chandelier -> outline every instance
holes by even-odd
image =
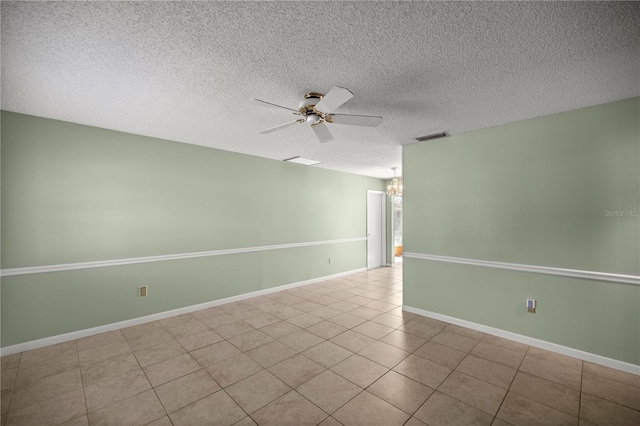
[[[402,197],[403,187],[401,180],[396,176],[396,171],[397,167],[393,167],[394,176],[387,188],[386,194],[391,198],[389,199],[393,199],[393,197]]]

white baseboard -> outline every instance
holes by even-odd
[[[484,325],[429,311],[409,306],[403,305],[402,309],[408,312],[446,322],[493,335],[561,354],[633,374],[640,375],[640,366],[571,348],[553,343]]]
[[[119,322],[49,337],[0,348],[0,356],[4,356],[78,339],[106,332],[120,329],[179,315],[255,297],[276,292],[332,279],[344,276],[367,271],[366,267],[349,271],[270,288],[195,305],[185,307]]]

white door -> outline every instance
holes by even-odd
[[[385,193],[381,191],[368,190],[367,196],[367,269],[373,269],[386,265],[385,234],[385,227],[386,223],[385,219]]]

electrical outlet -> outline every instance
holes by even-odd
[[[146,286],[141,286],[143,287],[139,287],[139,296],[142,297],[147,296],[148,292],[148,287]]]
[[[536,313],[536,300],[532,299],[527,299],[526,301],[527,311],[530,313]]]

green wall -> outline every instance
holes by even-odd
[[[639,276],[640,274],[640,164],[640,98],[622,101],[543,117],[404,147],[404,244],[406,252]],[[634,364],[640,364],[640,286],[454,264],[407,258],[404,263],[405,305],[482,324]],[[527,314],[524,303],[527,298],[538,299],[537,314]]]
[[[85,262],[364,237],[366,233],[366,190],[384,190],[383,180],[288,163],[2,111],[2,269]],[[2,277],[2,347],[246,293],[366,267],[366,241],[108,267],[16,276]],[[149,297],[137,298],[137,287],[149,285]]]

